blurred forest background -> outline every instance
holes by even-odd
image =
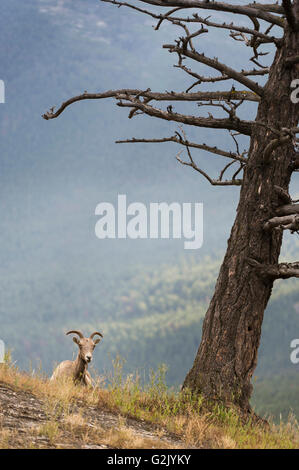
[[[21,369],[38,369],[40,363],[48,375],[57,361],[72,357],[76,352],[74,344],[64,333],[69,329],[81,329],[87,334],[97,329],[103,332],[104,339],[95,352],[93,367],[101,374],[108,373],[117,354],[125,358],[124,373],[137,371],[146,378],[150,368],[156,369],[163,362],[168,368],[166,378],[170,386],[179,386],[191,366],[200,341],[202,321],[211,296],[234,216],[239,192],[238,188],[213,188],[195,172],[178,164],[174,158],[178,150],[173,144],[151,145],[116,145],[114,140],[131,137],[163,137],[173,135],[177,126],[145,117],[128,120],[126,111],[117,108],[111,100],[75,104],[56,120],[47,122],[40,117],[50,107],[86,90],[90,92],[125,87],[159,90],[184,90],[193,82],[177,69],[173,68],[173,57],[161,49],[162,43],[174,41],[179,31],[166,25],[158,33],[152,30],[153,21],[141,15],[92,0],[2,0],[0,17],[1,59],[0,77],[6,84],[6,103],[0,105],[0,247],[0,337],[13,352],[13,359]],[[290,342],[299,336],[299,301],[298,280],[276,282],[265,316],[258,366],[255,373],[253,403],[259,412],[286,416],[292,409],[299,418],[299,366],[290,362]],[[202,249],[191,252],[183,249],[183,240],[98,240],[95,235],[95,207],[100,202],[116,202],[118,194],[126,194],[129,202],[204,202],[204,242]],[[208,55],[221,57],[222,61],[240,69],[245,66],[249,53],[222,32],[212,30],[200,40]],[[228,132],[199,129],[185,129],[190,139],[234,150]],[[281,259],[294,260],[298,258],[299,239],[294,235],[285,239]],[[216,174],[223,162],[216,157],[198,153],[206,170]],[[292,180],[291,195],[298,198],[298,175]],[[246,118],[254,116],[255,107],[252,103],[246,107]],[[213,18],[226,20],[229,16],[213,12]],[[248,140],[240,140],[241,149],[246,148]]]

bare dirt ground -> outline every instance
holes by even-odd
[[[62,413],[56,416],[48,412],[46,404],[29,392],[14,388],[0,381],[0,448],[84,448],[88,449],[127,448],[185,448],[184,443],[172,435],[159,428],[144,422],[129,418],[124,420],[112,413],[93,406],[89,406],[79,403],[73,405],[71,412],[66,416]]]

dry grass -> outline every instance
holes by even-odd
[[[174,448],[175,447],[165,441],[155,439],[145,438],[138,435],[131,429],[125,426],[118,428],[113,428],[108,431],[103,440],[106,445],[111,448],[124,449],[165,449]],[[184,446],[174,446],[177,448],[181,448]]]
[[[181,439],[187,447],[236,449],[241,448],[267,449],[272,448],[299,448],[299,427],[295,418],[290,416],[286,424],[281,422],[279,426],[272,423],[270,418],[268,425],[262,422],[258,423],[250,419],[244,422],[237,410],[220,405],[208,403],[200,396],[194,396],[187,390],[177,393],[168,389],[165,384],[165,375],[166,369],[162,366],[156,373],[152,371],[148,386],[142,387],[138,376],[134,377],[130,375],[123,381],[122,376],[122,360],[116,359],[114,366],[114,376],[108,389],[100,389],[100,395],[99,406],[114,411],[121,412],[123,416],[131,416],[160,426]]]
[[[10,448],[10,444],[12,435],[12,431],[8,429],[0,429],[0,449],[6,449]]]
[[[170,443],[166,441],[161,439],[162,435],[158,436],[155,439],[137,434],[135,430],[128,426],[124,418],[120,416],[119,419],[118,425],[110,429],[104,433],[102,437],[102,441],[107,447],[121,449],[151,449],[149,448],[158,449],[179,448],[183,447],[178,445],[174,446],[170,445]]]
[[[70,427],[71,430],[75,429],[80,428],[86,425],[86,419],[83,417],[82,412],[72,413],[70,414],[65,417],[64,420],[65,424]]]
[[[30,392],[39,397],[41,397],[47,401],[49,411],[58,406],[62,410],[67,412],[70,404],[76,400],[82,401],[87,405],[97,405],[99,394],[98,388],[90,389],[87,390],[84,386],[77,386],[68,378],[57,381],[50,382],[49,379],[41,374],[37,375],[32,375],[19,371],[16,367],[12,366],[8,363],[0,364],[0,380],[8,384],[17,389]]]
[[[90,425],[82,415],[82,413],[74,413],[65,417],[64,422],[65,428],[72,434],[68,438],[76,439],[87,445],[89,444],[105,446],[109,448],[125,449],[172,448],[167,442],[161,440],[158,435],[156,439],[151,439],[140,435],[127,425],[125,419],[120,416],[117,425],[112,427],[108,430],[98,425]]]
[[[55,444],[60,435],[59,423],[55,420],[51,419],[37,428],[36,431],[39,436],[43,436],[44,437],[48,440],[51,445]]]
[[[276,425],[270,422],[268,426],[247,421],[242,421],[236,410],[224,408],[223,406],[207,404],[200,396],[195,397],[187,391],[180,393],[168,390],[165,384],[165,368],[152,374],[148,385],[141,386],[139,377],[129,376],[123,381],[120,362],[116,360],[114,377],[107,378],[108,386],[104,388],[87,389],[81,386],[76,386],[69,380],[50,382],[47,378],[34,376],[19,372],[16,367],[6,364],[0,365],[0,380],[17,389],[29,391],[42,400],[47,419],[37,430],[38,434],[45,436],[51,444],[59,446],[62,431],[70,438],[87,444],[91,443],[116,448],[169,448],[170,444],[163,436],[173,435],[182,442],[177,446],[203,448],[222,448],[227,449],[250,448],[264,449],[271,448],[299,448],[299,429],[297,421],[291,416],[287,423]],[[119,422],[117,426],[112,426],[109,430],[90,424],[84,415],[84,409],[90,405],[123,416],[142,420],[156,427],[156,433],[153,429],[154,438],[142,436],[126,424],[124,420]],[[0,421],[0,448],[5,448],[10,439],[9,431],[2,429]]]

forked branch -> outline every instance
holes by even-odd
[[[299,215],[297,214],[294,214],[285,216],[278,217],[274,217],[268,220],[264,225],[264,230],[268,231],[274,229],[283,231],[284,230],[289,230],[293,233],[299,231]]]
[[[236,179],[236,177],[239,172],[243,167],[243,163],[240,164],[240,168],[234,174],[231,180],[222,180],[224,172],[235,162],[233,161],[227,164],[221,172],[218,179],[213,179],[195,163],[193,159],[188,145],[186,145],[188,157],[189,157],[189,161],[185,161],[180,158],[181,151],[175,158],[183,165],[189,166],[198,172],[208,180],[211,185],[216,186],[238,186],[242,185],[242,179]]]
[[[282,263],[275,265],[263,264],[252,258],[248,258],[247,261],[250,266],[253,267],[260,276],[266,279],[272,280],[279,279],[285,279],[293,277],[299,278],[299,262],[287,263]]]
[[[216,58],[212,59],[213,58],[206,57],[204,53],[199,53],[194,50],[188,50],[182,47],[175,45],[165,44],[163,47],[168,49],[170,53],[175,52],[179,54],[179,55],[183,55],[198,62],[202,63],[226,75],[240,83],[248,88],[258,95],[263,96],[264,92],[263,88],[257,83],[250,79],[242,73],[238,72],[235,70],[222,63]]]
[[[204,1],[186,0],[138,0],[141,2],[150,5],[167,8],[171,7],[185,9],[197,8],[207,10],[219,11],[242,15],[249,17],[254,17],[259,18],[271,24],[283,27],[283,20],[280,16],[272,15],[266,8],[257,7],[253,4],[249,5],[235,5],[219,2],[213,2],[205,0]],[[133,8],[143,13],[147,13],[149,11],[136,7],[124,2],[117,2],[113,0],[101,0],[108,3],[113,3],[119,6],[125,6]],[[273,10],[276,14],[277,10]]]
[[[221,149],[215,146],[214,147],[204,144],[199,144],[182,138],[182,137],[177,131],[176,134],[170,137],[163,138],[159,139],[140,139],[134,138],[123,140],[119,140],[115,143],[158,143],[173,142],[182,145],[186,147],[200,149],[209,152],[213,154],[232,159],[232,160],[239,161],[243,163],[247,163],[247,158],[244,157],[244,154],[238,154],[233,152],[229,152]]]
[[[187,101],[194,102],[192,101],[229,100],[245,100],[258,102],[259,98],[257,95],[249,91],[242,91],[232,90],[228,91],[206,92],[189,93],[183,92],[174,92],[174,91],[162,93],[157,92],[153,92],[149,89],[145,90],[135,89],[120,89],[116,90],[109,90],[105,92],[93,93],[84,92],[84,93],[73,97],[63,102],[59,108],[55,111],[55,106],[41,116],[45,119],[48,120],[57,118],[67,107],[77,102],[87,100],[98,100],[107,98],[126,99],[129,97],[141,97],[146,98],[148,102],[152,100],[157,101]]]

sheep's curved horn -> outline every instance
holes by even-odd
[[[73,334],[77,334],[80,338],[84,338],[84,336],[80,331],[72,330],[68,332],[67,331],[66,335],[73,333]]]
[[[97,335],[101,336],[103,339],[103,335],[99,332],[95,331],[97,332],[95,332],[90,335],[90,339],[93,339],[94,336]]]

